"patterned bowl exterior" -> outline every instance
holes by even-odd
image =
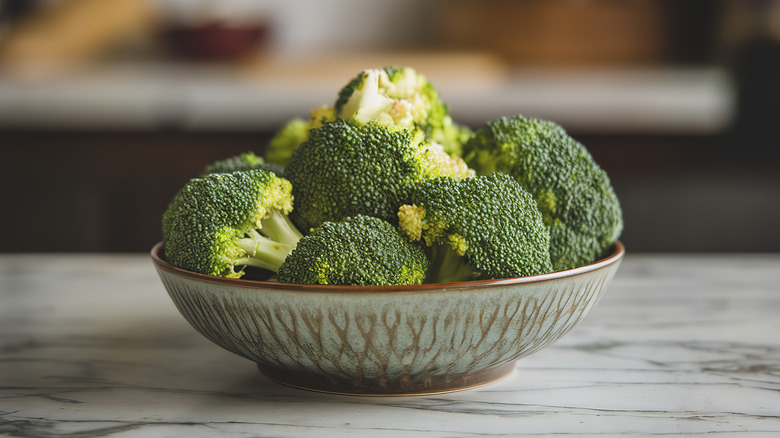
[[[412,286],[376,287],[295,285],[213,277],[180,269],[164,261],[160,243],[152,251],[152,257],[160,277],[177,308],[190,324],[204,336],[221,347],[256,362],[262,373],[273,380],[293,386],[327,392],[382,395],[433,393],[463,389],[488,382],[512,371],[516,360],[539,350],[560,338],[580,322],[601,297],[618,268],[625,251],[619,241],[609,256],[593,264],[571,270],[523,278]]]

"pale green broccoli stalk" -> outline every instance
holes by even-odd
[[[431,262],[427,282],[437,283],[483,279],[498,279],[543,274],[552,271],[549,250],[550,238],[534,199],[509,175],[497,173],[492,175],[464,179],[438,178],[418,184],[411,192],[407,203],[401,206],[398,211],[400,231],[412,242],[423,241],[428,251]]]
[[[562,127],[550,121],[517,115],[498,119],[477,129],[473,137],[464,147],[464,156],[468,164],[480,173],[505,172],[513,177],[534,196],[551,235],[551,257],[555,270],[564,270],[591,263],[600,257],[620,236],[623,226],[621,207],[606,172],[598,166],[591,155],[583,145],[568,135]]]
[[[277,274],[280,282],[302,284],[359,285],[396,285],[421,284],[425,279],[429,262],[421,247],[406,240],[393,225],[384,220],[368,216],[358,215],[339,222],[324,222],[309,234],[301,239],[296,247],[281,266]]]
[[[229,173],[213,173],[201,178],[193,178],[178,192],[163,215],[162,226],[165,257],[170,263],[185,269],[209,275],[237,278],[243,276],[245,265],[273,271],[278,270],[286,257],[294,248],[302,235],[287,216],[293,207],[290,182],[260,168]]]

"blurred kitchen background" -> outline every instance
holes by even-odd
[[[337,91],[363,68],[408,64],[429,77],[449,104],[455,121],[474,127],[503,115],[521,114],[555,120],[586,145],[610,176],[623,205],[626,225],[622,239],[630,251],[780,251],[780,141],[776,132],[780,115],[780,1],[721,0],[372,0],[287,0],[0,0],[0,252],[68,251],[147,252],[160,237],[160,217],[174,193],[208,163],[249,150],[261,153],[270,136],[289,118],[307,116],[310,109],[335,101]]]

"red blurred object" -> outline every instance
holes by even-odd
[[[166,38],[175,55],[190,59],[208,61],[234,61],[263,48],[269,36],[269,26],[264,23],[257,23],[235,24],[215,21],[196,25],[181,26],[169,29],[166,33]]]

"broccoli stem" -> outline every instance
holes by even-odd
[[[277,242],[289,245],[294,248],[302,236],[298,229],[294,225],[287,215],[282,214],[274,209],[271,214],[261,220],[261,224],[260,233],[265,236]]]
[[[256,267],[276,272],[288,256],[296,246],[298,241],[302,236],[286,215],[273,211],[270,215],[260,221],[259,228],[250,230],[245,237],[235,241],[236,245],[246,253],[246,257],[239,258],[234,261],[234,265],[243,265]]]
[[[430,268],[426,282],[431,283],[441,283],[467,281],[474,280],[477,274],[474,268],[468,263],[464,257],[458,254],[448,245],[434,245],[429,248],[431,260]]]

